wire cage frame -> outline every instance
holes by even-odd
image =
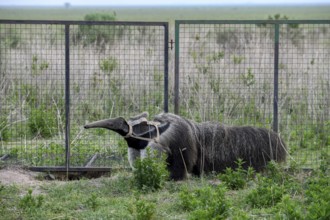
[[[175,55],[173,76],[168,73],[168,51],[169,35],[167,22],[90,22],[68,21],[28,21],[0,20],[0,157],[7,162],[25,164],[36,170],[79,171],[83,170],[104,171],[128,165],[125,157],[126,147],[121,138],[104,130],[84,131],[82,126],[89,121],[121,115],[127,117],[146,110],[152,115],[169,109],[169,100],[173,100],[174,112],[197,121],[213,120],[235,125],[252,125],[271,128],[281,134],[289,147],[289,163],[296,163],[305,168],[317,168],[324,154],[330,154],[330,124],[329,120],[330,68],[330,21],[301,20],[291,21],[274,20],[242,21],[175,21]],[[169,93],[169,81],[173,78],[174,87]]]
[[[36,21],[0,20],[0,92],[0,108],[1,112],[0,125],[0,151],[1,159],[9,163],[16,163],[29,166],[32,170],[67,171],[108,171],[114,168],[127,167],[126,147],[121,138],[114,134],[100,129],[93,131],[84,131],[83,125],[89,121],[120,116],[128,117],[146,110],[153,114],[168,111],[168,22],[121,22],[55,21]]]
[[[324,156],[330,153],[330,61],[330,20],[324,20],[235,20],[176,20],[175,25],[175,86],[174,109],[175,113],[183,115],[198,121],[205,121],[212,120],[235,125],[252,125],[271,128],[281,134],[289,147],[289,156],[288,165],[292,164],[299,165],[303,168],[315,168],[319,166]]]

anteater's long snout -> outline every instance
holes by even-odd
[[[113,124],[113,119],[106,119],[104,120],[97,121],[84,125],[85,130],[86,129],[95,128],[106,128],[111,129],[111,128]]]

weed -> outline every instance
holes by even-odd
[[[101,70],[107,74],[109,75],[111,73],[118,67],[118,62],[115,58],[111,57],[109,57],[105,59],[100,61],[99,65]]]
[[[56,113],[55,111],[51,109],[47,109],[45,106],[41,106],[41,107],[34,109],[31,110],[30,116],[28,120],[28,126],[32,135],[38,137],[49,138],[57,134],[58,130]]]
[[[224,58],[225,54],[224,52],[215,52],[217,53],[213,53],[213,54],[206,57],[206,61],[207,61],[209,65],[210,63],[211,62],[218,62],[220,60]]]
[[[94,211],[96,211],[100,204],[98,200],[98,198],[96,194],[97,193],[92,193],[88,199],[87,199],[85,203],[87,206],[88,207]]]
[[[329,179],[328,175],[320,173],[319,176],[314,177],[309,180],[307,184],[306,194],[307,202],[306,200],[308,213],[307,215],[307,219],[329,219],[330,217],[330,186]]]
[[[8,122],[6,117],[1,116],[0,119],[0,141],[7,141],[10,137],[10,135],[8,127]]]
[[[100,48],[106,44],[109,43],[113,43],[116,35],[120,37],[122,36],[124,29],[120,27],[118,27],[111,25],[106,26],[102,25],[79,25],[79,27],[76,40],[80,41],[86,46],[90,44],[96,44],[97,46],[101,46]],[[84,18],[85,21],[115,21],[116,19],[116,15],[115,13],[111,14],[101,13],[96,13],[92,14],[87,14]]]
[[[130,205],[128,209],[134,219],[139,220],[149,220],[156,219],[156,205],[153,203],[146,200],[140,198],[140,196],[136,196],[136,197]]]
[[[323,150],[321,153],[321,159],[320,170],[323,174],[327,174],[325,173],[329,170],[330,166],[330,154],[325,151],[327,150]]]
[[[26,195],[23,196],[19,202],[19,207],[28,212],[35,212],[42,206],[44,198],[42,195],[34,196],[32,194],[32,189],[29,189]]]
[[[147,150],[147,156],[146,158],[137,160],[134,165],[135,169],[133,173],[134,179],[134,183],[139,190],[151,191],[155,191],[162,188],[169,175],[167,168],[166,161],[165,163],[166,158],[164,156],[160,157],[157,157],[156,152],[151,152],[148,148]]]
[[[1,28],[0,42],[1,44],[3,43],[5,47],[9,46],[9,48],[16,49],[22,41],[21,36],[14,28]]]
[[[31,66],[32,76],[36,76],[41,74],[44,70],[48,69],[49,65],[50,64],[46,61],[40,61],[39,63],[37,55],[33,55],[32,58],[32,62]]]
[[[1,194],[0,198],[0,202],[3,203],[2,200],[3,190],[4,192],[5,186],[0,183],[0,196]]]
[[[117,140],[119,141],[117,143],[118,147],[118,151],[120,155],[124,157],[127,156],[127,144],[125,140],[121,138]]]
[[[254,73],[252,72],[252,68],[248,68],[247,71],[247,73],[246,74],[242,74],[241,77],[245,86],[249,87],[255,84],[255,82],[256,82]]]
[[[246,202],[252,206],[257,208],[270,207],[275,205],[282,200],[283,195],[287,192],[284,186],[279,184],[275,182],[274,183],[272,179],[258,175],[257,182],[257,186],[256,188],[251,190],[251,192],[247,195],[246,200]]]
[[[305,212],[302,203],[298,201],[291,198],[290,197],[289,195],[284,195],[281,201],[277,204],[276,209],[277,210],[276,219],[292,219],[296,220],[305,219]]]
[[[241,64],[243,62],[244,58],[243,56],[233,56],[233,60],[234,64]]]
[[[35,107],[38,103],[39,100],[38,95],[38,87],[34,87],[34,86],[28,84],[24,84],[22,85],[21,86],[21,94],[17,94],[17,98],[21,98],[25,99],[27,103],[28,103],[31,108],[35,108]],[[23,96],[21,97],[18,96]]]
[[[223,185],[219,185],[215,188],[207,186],[193,190],[189,190],[187,186],[183,187],[179,195],[180,202],[179,206],[185,210],[190,212],[189,219],[226,219],[229,214],[230,205],[225,196],[226,189]]]
[[[248,168],[248,170],[243,169],[243,166],[244,162],[242,159],[238,159],[235,163],[236,163],[238,167],[234,170],[231,168],[226,168],[225,173],[219,175],[219,179],[225,182],[226,186],[231,189],[235,190],[242,189],[246,187],[247,183],[253,176],[255,172],[253,168],[251,167]]]

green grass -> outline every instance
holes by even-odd
[[[286,15],[291,19],[330,19],[330,5],[324,6],[274,6],[270,7],[262,6],[257,7],[239,6],[211,7],[138,7],[72,7],[67,9],[63,7],[55,7],[51,8],[43,7],[4,7],[0,8],[0,19],[19,19],[62,20],[83,20],[83,18],[86,14],[99,13],[108,13],[112,14],[115,11],[117,15],[117,20],[128,21],[166,21],[173,22],[174,20],[187,19],[191,19],[206,20],[210,19],[221,20],[227,19],[244,20],[267,19],[269,15],[280,14]]]
[[[329,213],[329,197],[330,189],[327,180],[329,174],[318,171],[309,174],[298,171],[287,172],[281,168],[277,167],[270,171],[251,179],[244,188],[236,190],[229,190],[217,175],[208,176],[201,178],[191,178],[185,181],[177,182],[167,181],[162,189],[155,191],[140,191],[135,187],[132,174],[124,171],[108,176],[90,180],[86,179],[67,182],[57,181],[53,182],[43,181],[29,187],[22,185],[0,185],[0,215],[2,219],[142,219],[209,219],[216,217],[220,219],[288,219],[312,219],[326,218]],[[316,203],[322,203],[323,207],[316,207]],[[267,205],[261,202],[267,197]]]

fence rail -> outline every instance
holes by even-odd
[[[280,20],[236,21],[193,21],[187,20],[175,22],[175,45],[174,74],[168,74],[169,53],[168,48],[169,39],[168,23],[164,22],[17,21],[0,19],[0,157],[7,162],[18,162],[44,170],[101,170],[126,166],[126,145],[120,137],[105,130],[84,131],[82,125],[89,121],[118,116],[129,116],[144,111],[149,111],[150,115],[169,110],[197,121],[213,120],[235,125],[253,125],[271,128],[281,134],[289,147],[289,162],[309,168],[319,167],[321,157],[330,152],[330,21],[299,20],[291,21]]]

